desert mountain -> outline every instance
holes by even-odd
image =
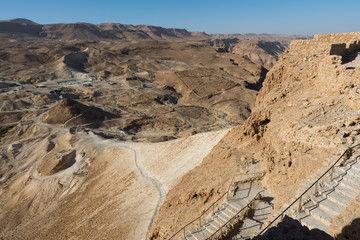
[[[40,25],[26,19],[12,19],[14,20],[0,21],[0,34],[5,37],[28,36],[54,39],[71,40],[123,40],[127,41],[134,40],[142,40],[146,39],[153,40],[159,40],[194,39],[192,40],[206,39],[211,37],[205,33],[199,32],[190,32],[184,29],[167,28],[145,25],[136,25],[138,26],[115,23],[92,24],[88,23],[53,24]]]
[[[266,68],[268,70],[272,67],[277,60],[279,55],[288,48],[290,41],[296,39],[307,39],[313,37],[310,35],[288,35],[266,34],[207,34],[203,32],[190,32],[184,29],[168,28],[146,25],[133,25],[114,23],[103,23],[99,24],[81,23],[57,24],[49,24],[41,25],[26,19],[12,19],[14,20],[0,21],[0,35],[6,38],[13,38],[32,37],[49,39],[70,40],[95,41],[119,41],[130,41],[134,40],[138,41],[147,40],[176,41],[205,40],[218,51],[223,52],[234,53],[243,56],[248,56],[251,61]]]
[[[39,24],[33,21],[23,18],[15,18],[17,19],[4,20],[0,21],[0,23],[8,22],[11,23],[15,23],[25,25],[39,25]]]
[[[36,37],[67,40],[86,40],[90,41],[103,40],[122,40],[126,41],[137,40],[196,40],[219,39],[259,40],[286,42],[296,39],[308,39],[312,37],[312,35],[290,35],[268,34],[208,34],[196,31],[190,32],[185,29],[171,28],[166,28],[148,25],[135,25],[115,23],[103,23],[99,24],[81,23],[53,24],[47,24],[41,25],[29,20],[20,18],[18,19],[6,20],[0,21],[0,35],[4,37],[22,37],[26,36],[31,37]]]
[[[313,35],[307,35],[309,34],[301,35],[291,35],[273,34],[269,34],[261,33],[257,34],[253,33],[248,33],[246,34],[211,34],[211,37],[217,39],[236,39],[234,38],[241,40],[255,40],[276,41],[281,41],[302,40],[309,39],[313,38]]]

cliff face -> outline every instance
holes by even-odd
[[[253,62],[259,65],[263,66],[268,70],[275,64],[278,59],[279,55],[289,48],[290,40],[261,40],[251,39],[253,40],[245,39],[232,38],[224,39],[215,39],[217,38],[209,40],[209,45],[215,47],[218,52],[227,52],[232,53],[238,55],[246,56]]]
[[[286,205],[293,196],[299,193],[299,189],[306,181],[312,175],[321,167],[329,166],[346,148],[360,142],[360,118],[358,108],[360,101],[360,86],[358,80],[360,76],[360,69],[357,65],[357,56],[358,44],[360,37],[359,33],[316,35],[313,40],[304,40],[292,42],[290,50],[281,55],[278,61],[268,74],[257,98],[256,105],[252,113],[243,126],[235,127],[229,132],[203,161],[201,165],[190,172],[182,178],[181,182],[168,193],[166,201],[161,208],[155,228],[149,235],[162,238],[168,233],[173,233],[188,221],[198,216],[201,211],[207,207],[222,193],[226,190],[233,175],[243,172],[244,163],[250,159],[254,158],[260,161],[260,168],[267,173],[261,183],[272,192],[275,200],[275,211]]]

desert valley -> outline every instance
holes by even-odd
[[[0,20],[0,239],[267,239],[360,239],[360,156],[360,32],[311,35],[242,34],[213,34],[145,25],[71,23],[42,25],[26,19]]]

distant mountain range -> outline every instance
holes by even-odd
[[[190,32],[184,29],[167,28],[145,25],[136,25],[138,26],[115,23],[105,23],[99,24],[81,23],[59,24],[46,24],[42,25],[26,19],[14,19],[10,20],[0,21],[0,34],[11,37],[36,37],[67,40],[138,40],[146,39],[155,40],[164,40],[187,39],[192,39],[197,40],[210,38],[211,36],[202,32]]]
[[[148,25],[134,25],[115,23],[110,23],[92,24],[88,23],[50,24],[41,25],[27,19],[19,18],[16,19],[0,21],[0,36],[5,37],[17,38],[22,37],[34,37],[55,39],[68,40],[86,40],[90,41],[97,40],[123,40],[127,41],[136,40],[193,40],[203,40],[217,38],[235,38],[240,39],[265,40],[287,40],[311,38],[311,35],[291,35],[257,34],[209,34],[202,32],[190,32],[185,29],[170,28],[166,28]]]

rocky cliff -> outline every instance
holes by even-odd
[[[360,76],[360,69],[357,64],[359,33],[317,35],[311,40],[302,40],[292,42],[290,50],[281,55],[278,61],[268,74],[257,98],[256,105],[251,114],[243,126],[234,127],[213,149],[200,165],[182,178],[181,182],[168,193],[166,201],[162,206],[155,226],[148,238],[162,238],[174,232],[187,222],[198,216],[201,211],[209,206],[221,193],[225,192],[233,176],[244,171],[242,167],[253,159],[260,161],[260,170],[267,172],[261,183],[274,195],[275,205],[275,212],[287,204],[294,195],[299,193],[300,186],[321,167],[329,166],[346,148],[360,142],[360,116],[358,110],[360,102],[360,86],[357,80]],[[342,223],[351,221],[345,217]]]
[[[221,38],[217,38],[209,40],[209,44],[214,47],[215,47],[218,52],[227,52],[232,53],[238,55],[247,56],[251,61],[255,63],[263,66],[268,70],[275,64],[278,59],[279,55],[289,48],[290,40],[271,40],[247,39],[229,38],[225,39]]]

